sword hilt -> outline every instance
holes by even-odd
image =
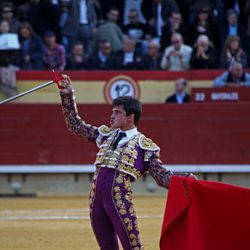
[[[55,83],[56,83],[58,88],[61,89],[65,89],[65,86],[64,88],[61,84],[60,86],[59,80],[60,81],[64,78],[61,76],[62,77],[57,77],[56,72],[53,70],[52,69],[53,81]]]

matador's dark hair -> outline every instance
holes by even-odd
[[[114,107],[121,105],[122,105],[125,111],[127,116],[131,115],[129,114],[134,114],[134,122],[136,126],[138,125],[140,118],[142,110],[142,106],[140,102],[140,101],[135,98],[131,96],[122,96],[113,100],[112,105]]]

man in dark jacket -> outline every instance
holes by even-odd
[[[187,83],[185,79],[184,78],[180,78],[176,80],[175,85],[175,93],[167,98],[166,101],[166,103],[176,103],[180,104],[187,103],[190,101],[190,97],[188,93],[186,91]]]

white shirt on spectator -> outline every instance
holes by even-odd
[[[128,52],[124,53],[124,65],[126,65],[128,63],[132,63],[133,61],[133,57],[134,53],[132,52]]]
[[[186,45],[181,45],[180,51],[182,55],[181,62],[180,59],[178,56],[172,55],[170,57],[170,53],[173,49],[174,51],[174,46],[170,45],[172,46],[167,47],[164,52],[161,63],[161,67],[162,69],[166,69],[172,71],[177,71],[186,70],[190,68],[190,60],[192,52],[193,49],[190,46]]]
[[[87,13],[87,9],[86,0],[81,0],[80,3],[80,11],[79,9],[80,13],[80,24],[88,24]]]

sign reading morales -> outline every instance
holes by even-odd
[[[250,88],[248,87],[226,87],[224,88],[192,88],[191,99],[192,102],[233,102],[246,101],[250,101]]]
[[[133,96],[139,99],[140,95],[140,88],[139,84],[135,80],[128,76],[122,75],[118,75],[108,80],[110,81],[107,81],[104,87],[104,95],[105,99],[108,103],[112,103],[112,100],[118,97],[123,96]]]

